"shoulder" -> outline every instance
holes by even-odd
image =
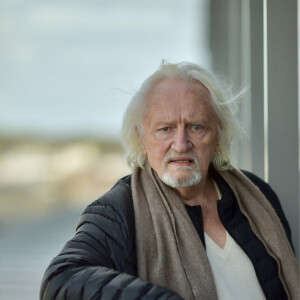
[[[242,170],[241,170],[243,174],[247,176],[252,182],[252,183],[256,185],[264,195],[273,207],[277,214],[281,222],[285,229],[287,235],[291,243],[291,231],[287,220],[285,216],[279,199],[277,195],[271,187],[270,185],[260,178],[254,174],[248,171]]]
[[[88,205],[87,209],[90,210],[96,209],[100,207],[108,206],[117,208],[120,205],[124,205],[124,202],[128,202],[132,197],[131,192],[131,175],[128,175],[118,180],[114,186],[107,192],[89,205]]]
[[[281,205],[277,195],[276,194],[269,184],[267,183],[256,175],[250,172],[245,170],[241,170],[242,173],[251,180],[253,184],[257,186],[259,189],[264,195],[278,213],[278,211],[282,211]]]
[[[273,190],[270,185],[253,173],[250,172],[245,170],[241,170],[241,172],[245,175],[251,180],[253,184],[255,184],[270,202],[273,202],[273,199],[275,202],[279,201],[277,196],[275,192]]]
[[[113,222],[121,224],[133,225],[135,224],[126,224],[134,222],[134,213],[132,197],[131,186],[131,174],[118,180],[116,184],[109,191],[86,207],[82,214],[78,228],[82,225],[83,222],[86,222],[86,219],[93,219],[96,221],[104,218],[109,219]]]

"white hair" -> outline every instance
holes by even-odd
[[[179,79],[188,83],[195,82],[199,82],[207,88],[210,94],[212,106],[218,118],[218,126],[219,150],[215,153],[212,161],[216,169],[221,170],[225,170],[231,167],[230,159],[231,147],[235,134],[240,132],[240,127],[233,114],[237,99],[240,95],[233,96],[229,87],[214,75],[195,64],[184,62],[176,64],[167,63],[163,61],[160,67],[156,72],[146,79],[131,100],[124,114],[122,130],[122,138],[126,153],[128,165],[131,167],[138,166],[143,168],[147,156],[143,153],[141,140],[139,133],[142,129],[142,122],[146,112],[148,96],[157,83],[165,79]]]

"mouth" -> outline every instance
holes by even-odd
[[[192,158],[186,157],[175,157],[177,158],[173,158],[169,160],[169,164],[171,164],[179,166],[188,166],[194,163],[194,160]]]

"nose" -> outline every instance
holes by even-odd
[[[177,129],[177,131],[175,135],[174,134],[174,139],[171,146],[172,149],[179,153],[184,153],[188,151],[192,148],[192,144],[189,140],[188,135],[185,129]]]

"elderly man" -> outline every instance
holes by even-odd
[[[125,114],[123,126],[123,138],[129,164],[133,169],[132,175],[122,178],[110,191],[87,207],[82,216],[75,237],[67,243],[59,255],[53,259],[44,276],[40,294],[40,299],[244,299],[298,299],[298,266],[291,244],[291,233],[277,197],[268,185],[251,173],[238,171],[230,163],[230,148],[234,133],[239,129],[231,111],[231,106],[234,102],[214,77],[196,65],[185,63],[164,65],[145,81],[130,103]]]

